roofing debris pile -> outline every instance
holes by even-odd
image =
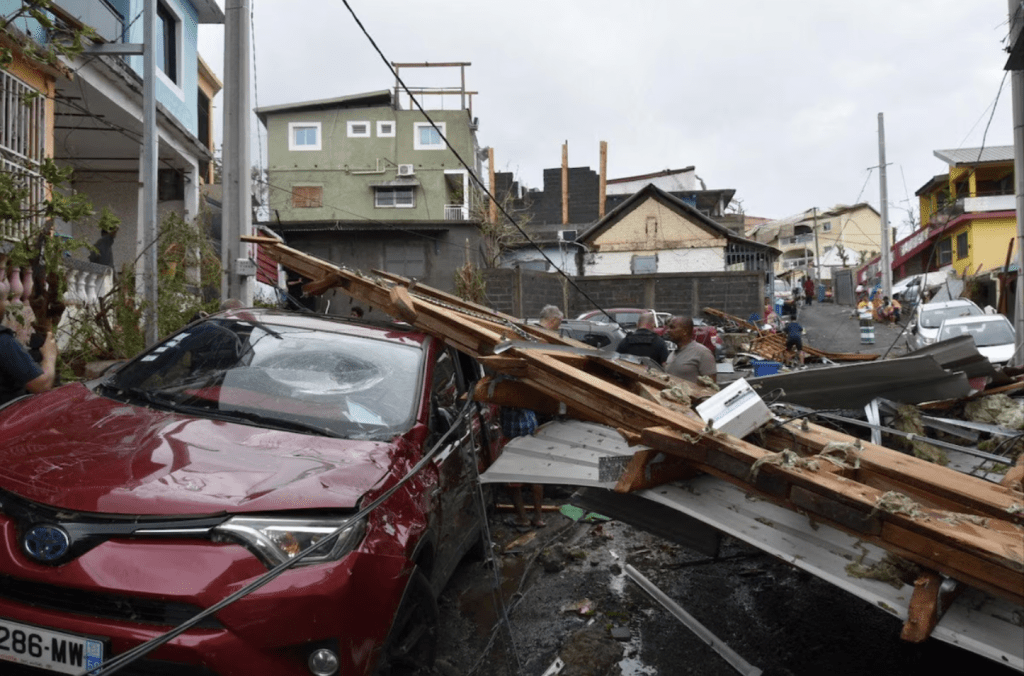
[[[799,418],[786,421],[775,418],[744,439],[725,434],[710,421],[706,423],[689,407],[716,394],[713,388],[689,384],[504,315],[397,276],[378,272],[371,278],[337,267],[266,238],[245,238],[260,243],[274,259],[311,281],[302,288],[313,296],[334,287],[475,357],[494,375],[478,384],[474,397],[505,406],[520,406],[614,427],[631,446],[644,445],[618,465],[614,491],[625,494],[704,474],[727,481],[746,492],[879,547],[920,568],[904,638],[924,640],[942,616],[943,602],[936,579],[947,578],[1024,607],[1024,496],[1018,486],[1003,485],[965,474]],[[867,404],[877,398],[870,376],[852,380],[861,386],[855,397]],[[908,384],[907,392],[935,390],[934,380]],[[989,417],[1000,421],[1007,408],[996,405]],[[967,382],[963,371],[958,371],[950,391]],[[774,346],[771,337],[757,335],[758,345]],[[832,367],[846,369],[872,366],[869,362]],[[892,392],[892,368],[882,381]],[[801,371],[788,377],[806,376],[814,371]],[[978,432],[963,427],[954,433]],[[926,419],[925,425],[943,425]]]

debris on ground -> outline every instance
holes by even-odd
[[[620,676],[622,672],[619,663],[624,653],[622,645],[611,636],[600,623],[595,623],[578,631],[569,637],[560,654],[566,665],[565,669],[561,672],[561,676]]]
[[[986,396],[967,402],[964,406],[964,413],[967,419],[976,422],[995,424],[1011,429],[1024,430],[1024,401],[1014,399],[1005,394],[1000,393]]]

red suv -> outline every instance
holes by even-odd
[[[430,663],[436,634],[436,598],[463,554],[482,543],[477,473],[491,443],[501,441],[492,409],[470,402],[468,394],[481,369],[471,358],[424,335],[396,325],[377,326],[276,311],[236,310],[193,324],[98,381],[77,383],[10,403],[0,413],[0,642],[2,674],[82,673],[162,635],[248,585],[265,584],[208,616],[120,673],[203,676],[406,673]]]
[[[605,310],[592,310],[579,315],[576,319],[583,320],[613,322],[618,324],[625,330],[630,331],[635,330],[640,314],[650,311],[654,313],[656,326],[654,332],[659,335],[664,335],[667,321],[671,318],[672,314],[645,310],[641,308],[613,308]],[[724,344],[719,335],[716,327],[707,324],[698,318],[693,318],[694,324],[694,339],[712,351],[718,361],[724,357]]]

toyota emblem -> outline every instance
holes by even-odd
[[[69,549],[70,539],[66,531],[59,527],[51,525],[37,525],[28,530],[23,539],[23,548],[30,557],[42,562],[51,563],[61,558]]]

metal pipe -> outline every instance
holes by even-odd
[[[762,670],[752,665],[746,661],[699,622],[653,584],[630,564],[625,564],[624,569],[628,576],[721,656],[740,673],[746,676],[758,676],[762,675]]]

